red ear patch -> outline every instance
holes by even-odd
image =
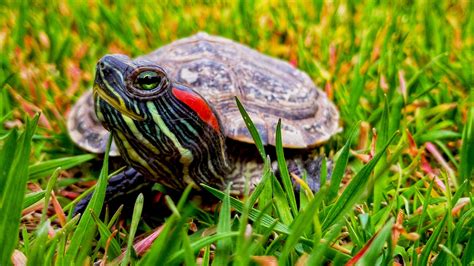
[[[216,117],[209,106],[201,97],[190,91],[187,91],[176,88],[172,88],[172,92],[176,98],[188,106],[197,113],[200,119],[212,127],[218,132],[220,132],[220,128]]]

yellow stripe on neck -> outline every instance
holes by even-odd
[[[132,112],[127,109],[124,102],[122,101],[118,102],[111,97],[111,96],[104,92],[104,90],[97,85],[95,85],[93,89],[94,95],[95,98],[97,94],[101,99],[102,99],[121,113],[135,120],[139,121],[143,121],[145,119],[144,118]]]

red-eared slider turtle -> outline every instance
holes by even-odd
[[[157,182],[171,189],[181,190],[191,183],[197,188],[202,183],[223,189],[232,180],[231,190],[235,194],[242,193],[246,174],[250,176],[251,188],[260,181],[262,164],[252,155],[246,152],[248,145],[242,144],[253,142],[235,102],[235,97],[239,98],[249,114],[260,134],[265,145],[270,146],[275,145],[275,130],[278,119],[282,120],[283,147],[294,150],[289,157],[289,164],[300,165],[299,174],[306,168],[310,185],[313,189],[319,188],[317,160],[308,156],[310,148],[326,141],[341,129],[338,125],[339,115],[334,105],[314,84],[307,74],[297,69],[288,63],[262,54],[248,47],[225,38],[200,33],[189,37],[175,41],[147,55],[132,59],[124,55],[105,55],[97,64],[95,81],[92,92],[87,92],[71,110],[68,122],[68,128],[73,141],[86,150],[98,153],[104,152],[108,137],[111,133],[117,147],[112,147],[112,154],[120,154],[131,168],[118,175],[112,182],[123,190],[128,186],[134,186],[136,176],[143,177],[148,181]]]

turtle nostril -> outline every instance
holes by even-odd
[[[99,62],[98,64],[98,68],[101,70],[104,70],[105,68],[105,64],[103,62]]]

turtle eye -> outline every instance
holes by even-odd
[[[156,88],[160,85],[162,80],[162,76],[156,72],[154,71],[144,71],[137,76],[135,80],[136,87],[140,88],[140,89],[148,91]]]

